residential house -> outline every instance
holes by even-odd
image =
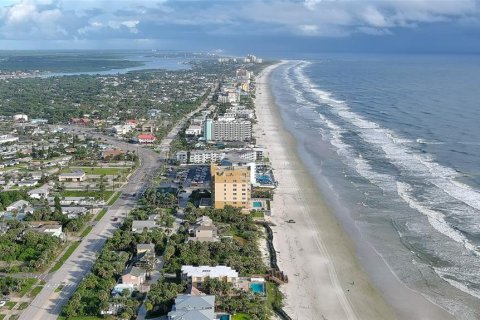
[[[169,312],[167,318],[169,320],[215,320],[215,313],[214,309],[215,305],[215,295],[207,295],[199,296],[193,295],[184,294],[177,296],[171,312]]]
[[[61,224],[44,222],[45,221],[32,221],[28,223],[30,228],[27,230],[32,232],[39,233],[43,233],[63,239],[65,236],[63,232],[62,226]]]
[[[149,220],[134,220],[132,223],[132,227],[131,231],[137,233],[141,233],[145,230],[149,231],[154,228],[156,228],[158,227],[155,221]]]
[[[139,289],[141,285],[145,283],[146,279],[146,270],[142,268],[134,266],[132,266],[127,269],[122,276],[122,283],[128,285],[132,285],[137,289]]]
[[[18,200],[6,207],[6,211],[17,212],[23,211],[26,208],[30,207],[30,203],[28,201],[22,200]]]
[[[187,280],[189,284],[198,288],[199,287],[201,288],[204,281],[208,279],[216,279],[231,283],[236,283],[238,280],[238,272],[231,268],[226,266],[195,266],[187,265],[181,267],[181,280]]]
[[[138,267],[145,267],[148,265],[154,266],[153,265],[156,258],[155,251],[155,246],[152,242],[148,244],[137,244],[137,245],[136,249],[137,253],[134,265]]]
[[[48,185],[45,184],[45,185],[35,189],[33,189],[27,192],[30,198],[35,199],[44,199],[48,197],[50,192],[49,189]]]
[[[212,242],[218,241],[218,228],[214,225],[212,220],[207,216],[203,216],[199,218],[189,231],[191,236],[186,240],[189,241]]]
[[[146,123],[142,125],[141,130],[142,128],[142,132],[154,133],[156,130],[156,126],[151,122],[146,122]]]
[[[20,180],[22,181],[18,181],[17,184],[20,187],[24,187],[26,188],[36,186],[38,183],[38,181],[34,180]]]

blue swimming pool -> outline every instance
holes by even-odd
[[[254,208],[258,208],[262,207],[262,202],[253,202],[253,206]]]
[[[264,288],[264,283],[258,283],[254,282],[256,283],[250,283],[249,288],[250,286],[250,290],[254,293],[261,294],[263,295],[265,291]]]
[[[222,320],[230,320],[230,316],[228,315],[219,315],[221,316],[217,319]]]

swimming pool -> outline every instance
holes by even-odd
[[[262,202],[261,202],[255,201],[257,202],[253,202],[253,206],[254,208],[258,208],[262,207]]]
[[[264,283],[260,283],[255,282],[251,283],[250,283],[249,287],[252,292],[255,293],[263,295],[265,291],[264,288]]]

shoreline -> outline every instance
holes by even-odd
[[[270,72],[286,61],[267,67],[256,79],[257,91],[255,101],[256,114],[258,119],[254,132],[258,145],[268,146],[268,151],[278,184],[274,197],[271,220],[276,226],[272,228],[274,232],[274,243],[277,253],[279,267],[289,278],[289,282],[280,287],[285,297],[285,311],[294,319],[394,319],[401,318],[410,319],[414,316],[425,319],[448,319],[452,318],[446,311],[428,301],[422,295],[405,287],[399,298],[381,291],[368,276],[360,262],[362,257],[357,257],[358,244],[354,243],[340,222],[325,202],[319,189],[307,168],[298,155],[296,138],[285,128],[279,107],[275,103],[268,81]],[[407,304],[420,300],[405,312],[400,300],[407,296]],[[417,308],[428,309],[413,315]],[[394,279],[395,274],[383,275]],[[292,218],[296,223],[285,223]],[[384,283],[391,283],[392,279],[387,279]]]

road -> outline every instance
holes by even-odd
[[[111,236],[120,223],[111,221],[115,218],[123,218],[136,204],[139,196],[147,187],[150,181],[164,162],[169,150],[169,145],[189,118],[199,111],[205,108],[211,94],[200,107],[183,118],[160,143],[161,152],[159,154],[149,149],[119,141],[113,138],[94,132],[92,128],[70,127],[65,129],[72,131],[79,131],[104,140],[113,145],[122,149],[136,151],[141,161],[140,165],[130,178],[127,184],[120,190],[122,194],[119,198],[107,211],[103,218],[96,224],[92,230],[82,241],[79,246],[59,270],[52,274],[46,279],[46,283],[42,290],[20,316],[19,320],[40,320],[55,319],[60,315],[62,307],[69,299],[82,279],[89,273],[98,253],[103,246],[107,238]],[[59,292],[55,292],[56,287],[63,285],[63,289]]]

